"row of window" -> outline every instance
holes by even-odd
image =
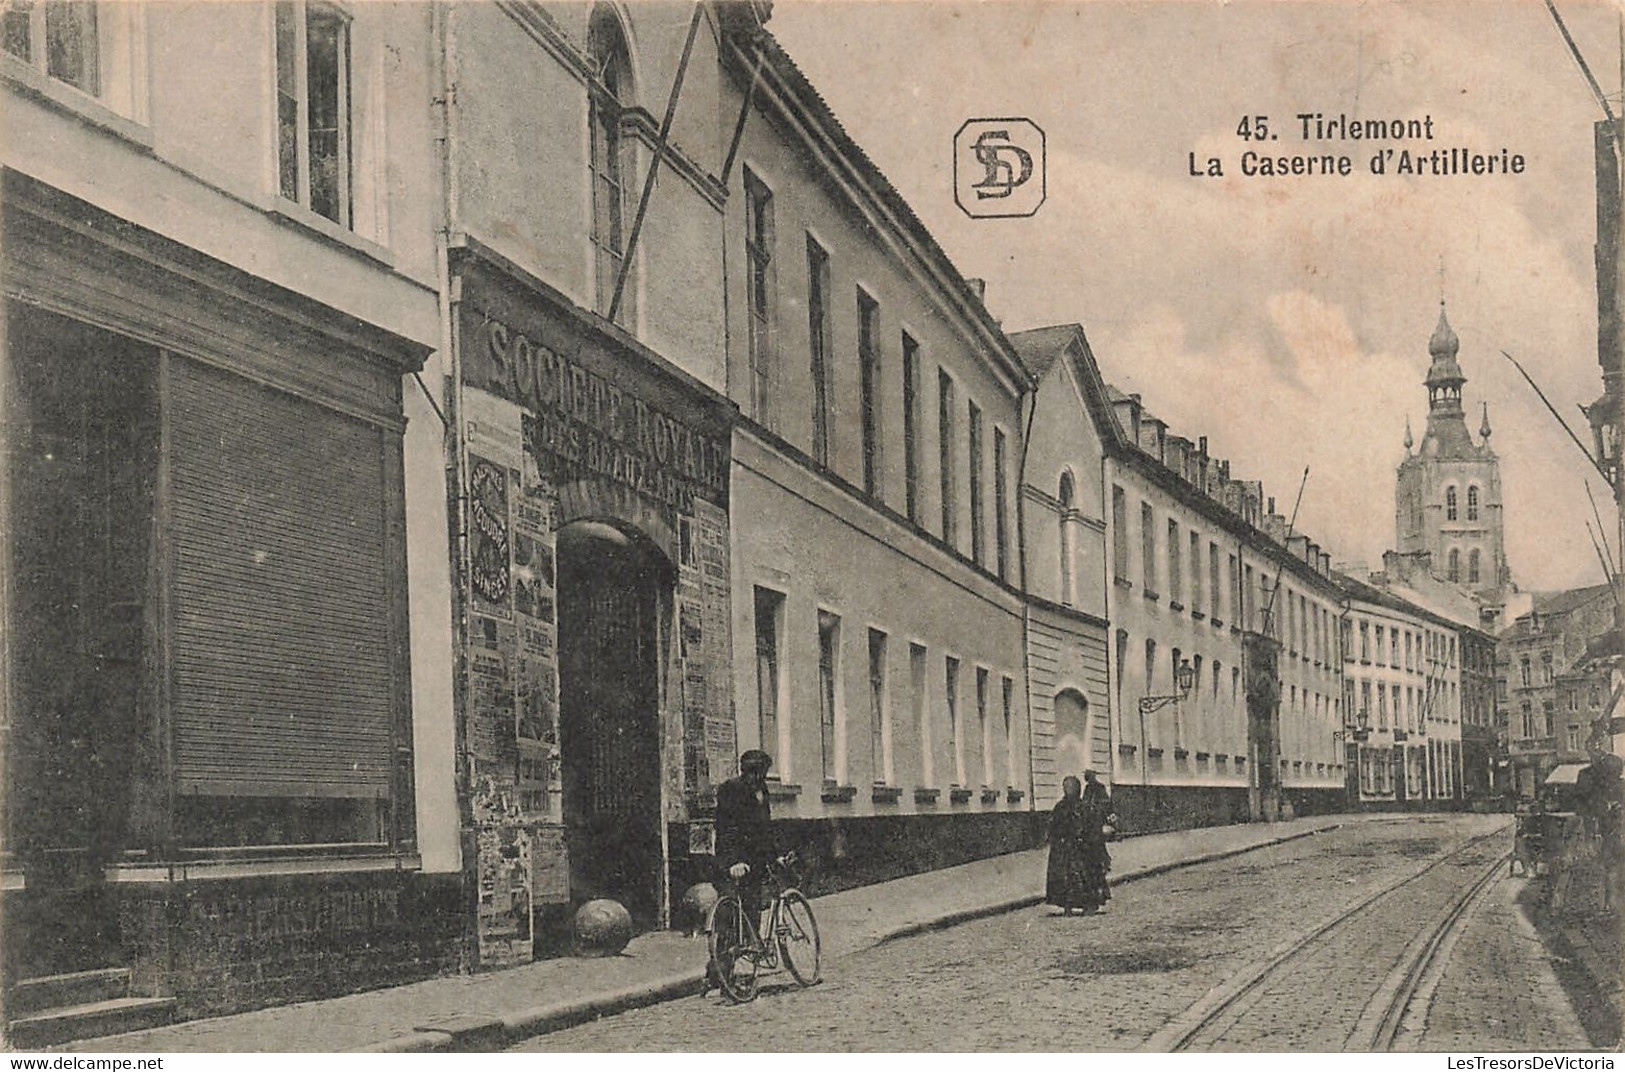
[[[1378,730],[1389,729],[1390,709],[1393,713],[1392,724],[1394,729],[1410,732],[1422,731],[1429,722],[1454,722],[1457,692],[1454,683],[1431,679],[1426,688],[1360,679],[1357,683],[1359,702],[1356,712],[1365,712],[1369,725]],[[1345,687],[1352,696],[1357,684],[1351,680]]]
[[[908,643],[906,696],[919,787],[937,786],[935,743],[940,736],[953,768],[947,780],[955,786],[1015,786],[1020,766],[1015,753],[1015,678],[983,666],[967,668],[959,657],[944,656],[935,664],[924,644]],[[819,610],[816,623],[818,661],[817,700],[822,783],[827,787],[847,784],[851,753],[866,727],[871,777],[875,786],[901,785],[897,757],[901,742],[895,739],[893,714],[894,691],[890,662],[892,637],[875,627],[866,629],[866,719],[860,723],[849,717],[842,683],[845,677],[842,617],[831,611]],[[760,747],[774,757],[776,774],[788,782],[795,774],[789,749],[795,703],[784,668],[786,629],[785,595],[761,586],[753,590]],[[929,702],[929,679],[940,672],[942,710],[934,713]],[[967,698],[974,703],[975,727],[964,726],[963,706]]]
[[[1427,630],[1417,632],[1399,627],[1361,621],[1358,628],[1360,662],[1421,673],[1436,667],[1454,668],[1456,664],[1456,641],[1454,635]],[[1345,650],[1345,659],[1349,658],[1349,652]]]
[[[305,0],[279,0],[274,6],[276,109],[276,193],[347,229],[352,227],[352,183],[350,21],[339,8]],[[131,66],[134,6],[84,0],[4,0],[0,5],[0,50],[31,67],[42,76],[126,113],[136,112],[133,102],[117,98],[124,91],[113,71]]]
[[[1265,627],[1280,637],[1291,655],[1304,655],[1329,666],[1340,644],[1338,619],[1330,608],[1311,601],[1309,596],[1279,582],[1278,595],[1267,576],[1256,574],[1252,564],[1245,565],[1194,528],[1182,529],[1178,518],[1167,517],[1159,551],[1157,516],[1151,502],[1141,501],[1139,510],[1140,556],[1139,584],[1146,599],[1161,600],[1164,584],[1171,609],[1189,609],[1194,618],[1207,617],[1217,626],[1228,616],[1236,625],[1255,630],[1262,616]],[[1127,496],[1123,487],[1112,487],[1113,577],[1121,584],[1132,585]],[[1234,605],[1236,591],[1241,591],[1243,606],[1238,610]]]
[[[1553,683],[1555,674],[1554,654],[1550,649],[1540,652],[1540,659],[1538,685],[1548,685]],[[1522,653],[1519,658],[1519,678],[1521,687],[1532,687],[1537,684],[1530,653]]]
[[[1143,643],[1144,656],[1143,697],[1177,694],[1177,671],[1188,656],[1192,671],[1192,690],[1146,726],[1146,738],[1140,745],[1158,749],[1159,742],[1170,742],[1175,750],[1194,750],[1200,753],[1231,749],[1239,756],[1245,752],[1245,711],[1239,664],[1226,667],[1221,661],[1171,648],[1165,661],[1160,659],[1157,640],[1148,637]],[[1282,724],[1289,735],[1298,727],[1341,724],[1341,704],[1333,697],[1292,683],[1283,695]],[[1124,712],[1123,681],[1127,678],[1131,636],[1125,629],[1116,632],[1118,710]],[[1168,669],[1165,679],[1158,674],[1163,665]],[[1335,753],[1327,747],[1328,758],[1335,762]],[[1171,735],[1160,732],[1164,724],[1171,729]]]
[[[982,406],[968,398],[961,409],[956,381],[946,369],[938,367],[936,381],[938,448],[937,468],[940,516],[937,534],[954,549],[963,550],[959,528],[962,485],[968,497],[970,559],[1007,580],[1011,566],[1009,516],[1009,440],[1003,428],[992,428],[992,529],[989,533],[986,473],[989,447],[987,421]],[[750,414],[767,429],[779,431],[780,352],[774,329],[777,260],[773,192],[758,176],[746,168],[744,177],[749,320]],[[811,456],[818,465],[831,468],[835,435],[841,426],[834,413],[836,363],[831,352],[833,307],[829,253],[810,233],[805,236],[807,264],[808,363],[812,403]],[[866,494],[882,501],[886,424],[882,400],[885,372],[879,299],[860,286],[855,288],[860,419],[861,486]],[[905,515],[923,529],[925,369],[919,342],[904,329],[899,336]]]

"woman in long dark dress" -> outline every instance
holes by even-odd
[[[1050,848],[1046,881],[1046,902],[1060,907],[1068,917],[1077,909],[1088,908],[1099,903],[1092,899],[1087,847],[1088,809],[1083,802],[1080,779],[1069,775],[1063,781],[1063,797],[1053,808],[1048,834]]]
[[[1084,879],[1087,899],[1086,910],[1093,911],[1104,905],[1111,895],[1108,878],[1111,863],[1104,826],[1114,820],[1110,796],[1104,785],[1098,782],[1095,770],[1085,770],[1081,801],[1085,814],[1082,846]]]

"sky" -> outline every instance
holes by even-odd
[[[1393,484],[1408,417],[1419,440],[1428,413],[1423,379],[1442,294],[1459,340],[1469,427],[1476,433],[1485,402],[1501,462],[1508,561],[1521,589],[1548,590],[1600,583],[1603,573],[1586,530],[1588,473],[1600,508],[1613,506],[1606,486],[1500,351],[1520,359],[1586,444],[1590,434],[1576,405],[1597,398],[1593,122],[1603,115],[1543,3],[1533,0],[1333,0],[947,3],[940,0],[776,0],[769,27],[825,97],[845,127],[901,192],[965,276],[987,279],[987,306],[1008,330],[1081,322],[1107,381],[1139,394],[1177,435],[1208,436],[1213,454],[1230,459],[1233,478],[1260,479],[1288,515],[1305,465],[1310,469],[1297,526],[1342,561],[1375,563],[1394,542]],[[1047,200],[1031,219],[970,220],[953,203],[951,139],[968,117],[1027,116],[1046,132]],[[1621,102],[1620,7],[1604,0],[1558,0],[1558,7],[1616,113]],[[1371,176],[1367,161],[1377,148],[1522,153],[1521,175]],[[1302,141],[1296,114],[1434,120],[1432,143]],[[1239,172],[1242,151],[1350,154],[1353,175],[1248,178]],[[1264,114],[1277,140],[1257,144],[1236,135],[1242,116]],[[1190,176],[1190,154],[1221,159],[1225,177]]]

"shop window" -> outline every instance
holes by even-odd
[[[275,14],[278,148],[278,186],[280,195],[347,229],[352,226],[352,157],[351,134],[350,26],[346,16],[328,5],[291,0],[277,0]]]
[[[620,131],[622,114],[634,100],[629,52],[620,25],[608,8],[601,8],[595,13],[589,32],[589,56],[597,67],[598,77],[589,83],[589,162],[592,204],[591,237],[594,252],[596,308],[601,315],[608,315],[627,254],[627,224],[628,194],[626,182],[628,152]],[[635,289],[627,278],[616,314],[617,323],[630,323]],[[749,213],[751,179],[747,171],[747,228],[754,223]],[[755,250],[747,250],[751,263]]]
[[[780,713],[783,700],[780,639],[782,632],[784,596],[774,591],[758,587],[754,590],[754,621],[756,646],[757,690],[760,748],[774,758],[775,769],[781,777],[787,777],[780,760]]]
[[[810,375],[813,397],[813,429],[812,456],[818,464],[827,467],[830,463],[830,440],[831,424],[829,375],[830,315],[829,305],[830,267],[828,254],[809,234],[807,238]]]

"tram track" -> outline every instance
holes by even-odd
[[[1224,980],[1142,1044],[1141,1052],[1170,1052],[1207,1048],[1204,1043],[1222,1046],[1227,1030],[1242,1020],[1263,997],[1265,989],[1318,950],[1335,934],[1381,910],[1395,896],[1434,874],[1448,862],[1479,853],[1486,842],[1505,835],[1506,825],[1469,840],[1369,894],[1309,930],[1292,937]],[[1347,1052],[1389,1051],[1418,1015],[1415,999],[1436,976],[1432,971],[1470,914],[1470,906],[1492,883],[1508,854],[1499,851],[1465,888],[1451,893],[1442,910],[1436,911],[1410,940],[1359,1013],[1344,1045]]]

